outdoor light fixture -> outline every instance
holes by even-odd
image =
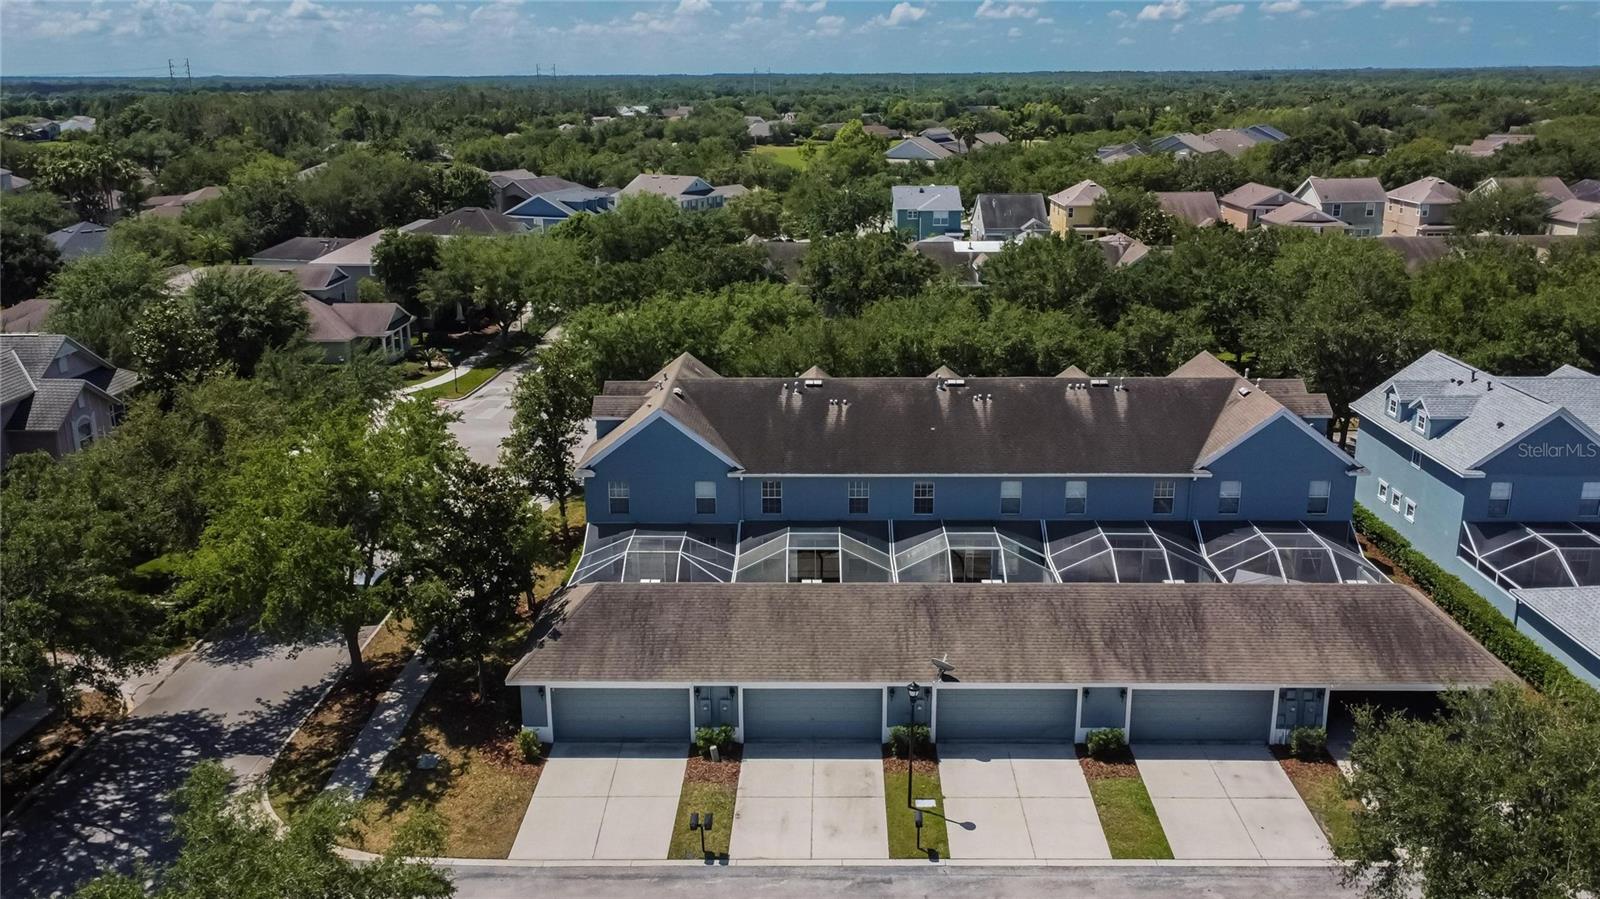
[[[913,789],[914,767],[916,712],[916,705],[921,695],[921,688],[918,683],[912,682],[907,686],[910,728],[907,733],[907,751],[908,755],[907,770],[907,808],[915,807]],[[920,821],[920,811],[918,817]]]
[[[916,847],[919,851],[923,849],[921,841],[924,823],[923,812],[917,809],[914,813],[914,825],[916,833]]]
[[[709,812],[702,813],[691,812],[689,820],[689,830],[700,832],[700,841],[703,855],[709,854],[706,847],[706,833],[713,828],[713,813]]]

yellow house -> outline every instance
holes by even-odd
[[[1092,180],[1084,180],[1048,197],[1048,214],[1050,227],[1053,233],[1060,235],[1076,232],[1095,232],[1096,228],[1094,202],[1106,194],[1106,190]]]

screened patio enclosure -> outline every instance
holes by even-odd
[[[1459,537],[1458,556],[1504,590],[1574,587],[1600,587],[1600,523],[1579,523],[1463,522]]]
[[[590,525],[580,563],[568,583],[610,582],[921,583],[1141,583],[1164,582],[1383,583],[1387,580],[1361,553],[1347,522],[1034,521],[960,522],[917,520],[829,523],[744,522],[737,526],[656,526]]]

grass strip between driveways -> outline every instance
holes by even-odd
[[[1357,806],[1355,800],[1345,798],[1342,793],[1343,774],[1332,758],[1325,756],[1317,760],[1303,761],[1279,753],[1280,763],[1312,815],[1324,832],[1335,855],[1342,857],[1341,846],[1348,846],[1354,834],[1354,815]]]
[[[886,757],[884,761],[884,786],[890,858],[941,860],[949,857],[949,849],[944,800],[936,761],[919,759],[916,763],[912,785],[914,799],[931,799],[937,802],[935,808],[923,809],[924,825],[921,836],[921,850],[917,845],[917,832],[914,824],[915,810],[906,805],[907,772],[905,760]]]
[[[1130,753],[1124,752],[1124,757],[1103,761],[1082,756],[1080,748],[1080,759],[1112,857],[1116,859],[1172,859],[1173,854],[1151,799]]]
[[[694,754],[688,762],[668,854],[668,859],[703,859],[707,861],[726,861],[728,857],[742,755],[742,747],[735,745],[716,763]],[[700,832],[689,829],[689,817],[693,812],[703,816],[709,812],[713,817],[713,827],[705,835],[703,852]]]

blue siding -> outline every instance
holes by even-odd
[[[1357,460],[1370,472],[1357,478],[1357,499],[1421,551],[1442,565],[1455,557],[1463,506],[1462,480],[1424,455],[1419,469],[1409,464],[1410,448],[1400,440],[1374,425],[1361,429],[1357,444]],[[1417,502],[1416,522],[1407,522],[1404,517],[1404,503],[1399,511],[1393,510],[1388,501],[1379,502],[1377,494],[1380,479]]]
[[[1465,488],[1467,520],[1486,520],[1490,482],[1501,480],[1511,480],[1513,489],[1508,519],[1527,521],[1558,521],[1576,519],[1582,482],[1600,480],[1600,447],[1566,421],[1557,419],[1511,446],[1483,466],[1486,477],[1470,481]]]
[[[945,234],[961,235],[962,231],[961,218],[963,212],[959,209],[943,211],[895,209],[895,224],[897,229],[919,240]]]
[[[592,522],[679,523],[697,522],[734,523],[740,518],[736,483],[727,477],[730,467],[667,420],[657,419],[631,435],[606,457],[589,467],[596,473],[587,483],[587,517]],[[715,515],[695,515],[694,484],[701,479],[717,484],[717,510]],[[627,481],[631,493],[628,514],[610,514],[606,488],[610,481]]]
[[[761,513],[761,477],[741,478],[745,518],[761,520],[833,521],[854,518],[869,520],[929,518],[952,520],[1065,519],[1065,478],[935,477],[867,477],[870,487],[870,512],[863,516],[848,516],[847,489],[850,478],[784,478],[782,514]],[[1174,512],[1168,516],[1151,515],[1154,478],[1088,478],[1088,514],[1070,517],[1110,519],[1187,518],[1192,479],[1175,477]],[[922,480],[932,480],[936,486],[933,515],[913,515],[913,484]],[[1000,514],[1001,481],[1021,480],[1021,511],[1013,516]]]
[[[1199,520],[1225,518],[1268,520],[1323,519],[1348,520],[1356,489],[1356,479],[1347,471],[1354,460],[1346,461],[1329,452],[1326,440],[1308,434],[1293,422],[1282,419],[1272,422],[1209,466],[1213,477],[1195,482],[1191,517]],[[1324,516],[1307,515],[1308,488],[1312,480],[1328,480],[1330,487],[1328,510]],[[1237,515],[1218,514],[1218,497],[1223,480],[1241,481],[1240,509]]]

